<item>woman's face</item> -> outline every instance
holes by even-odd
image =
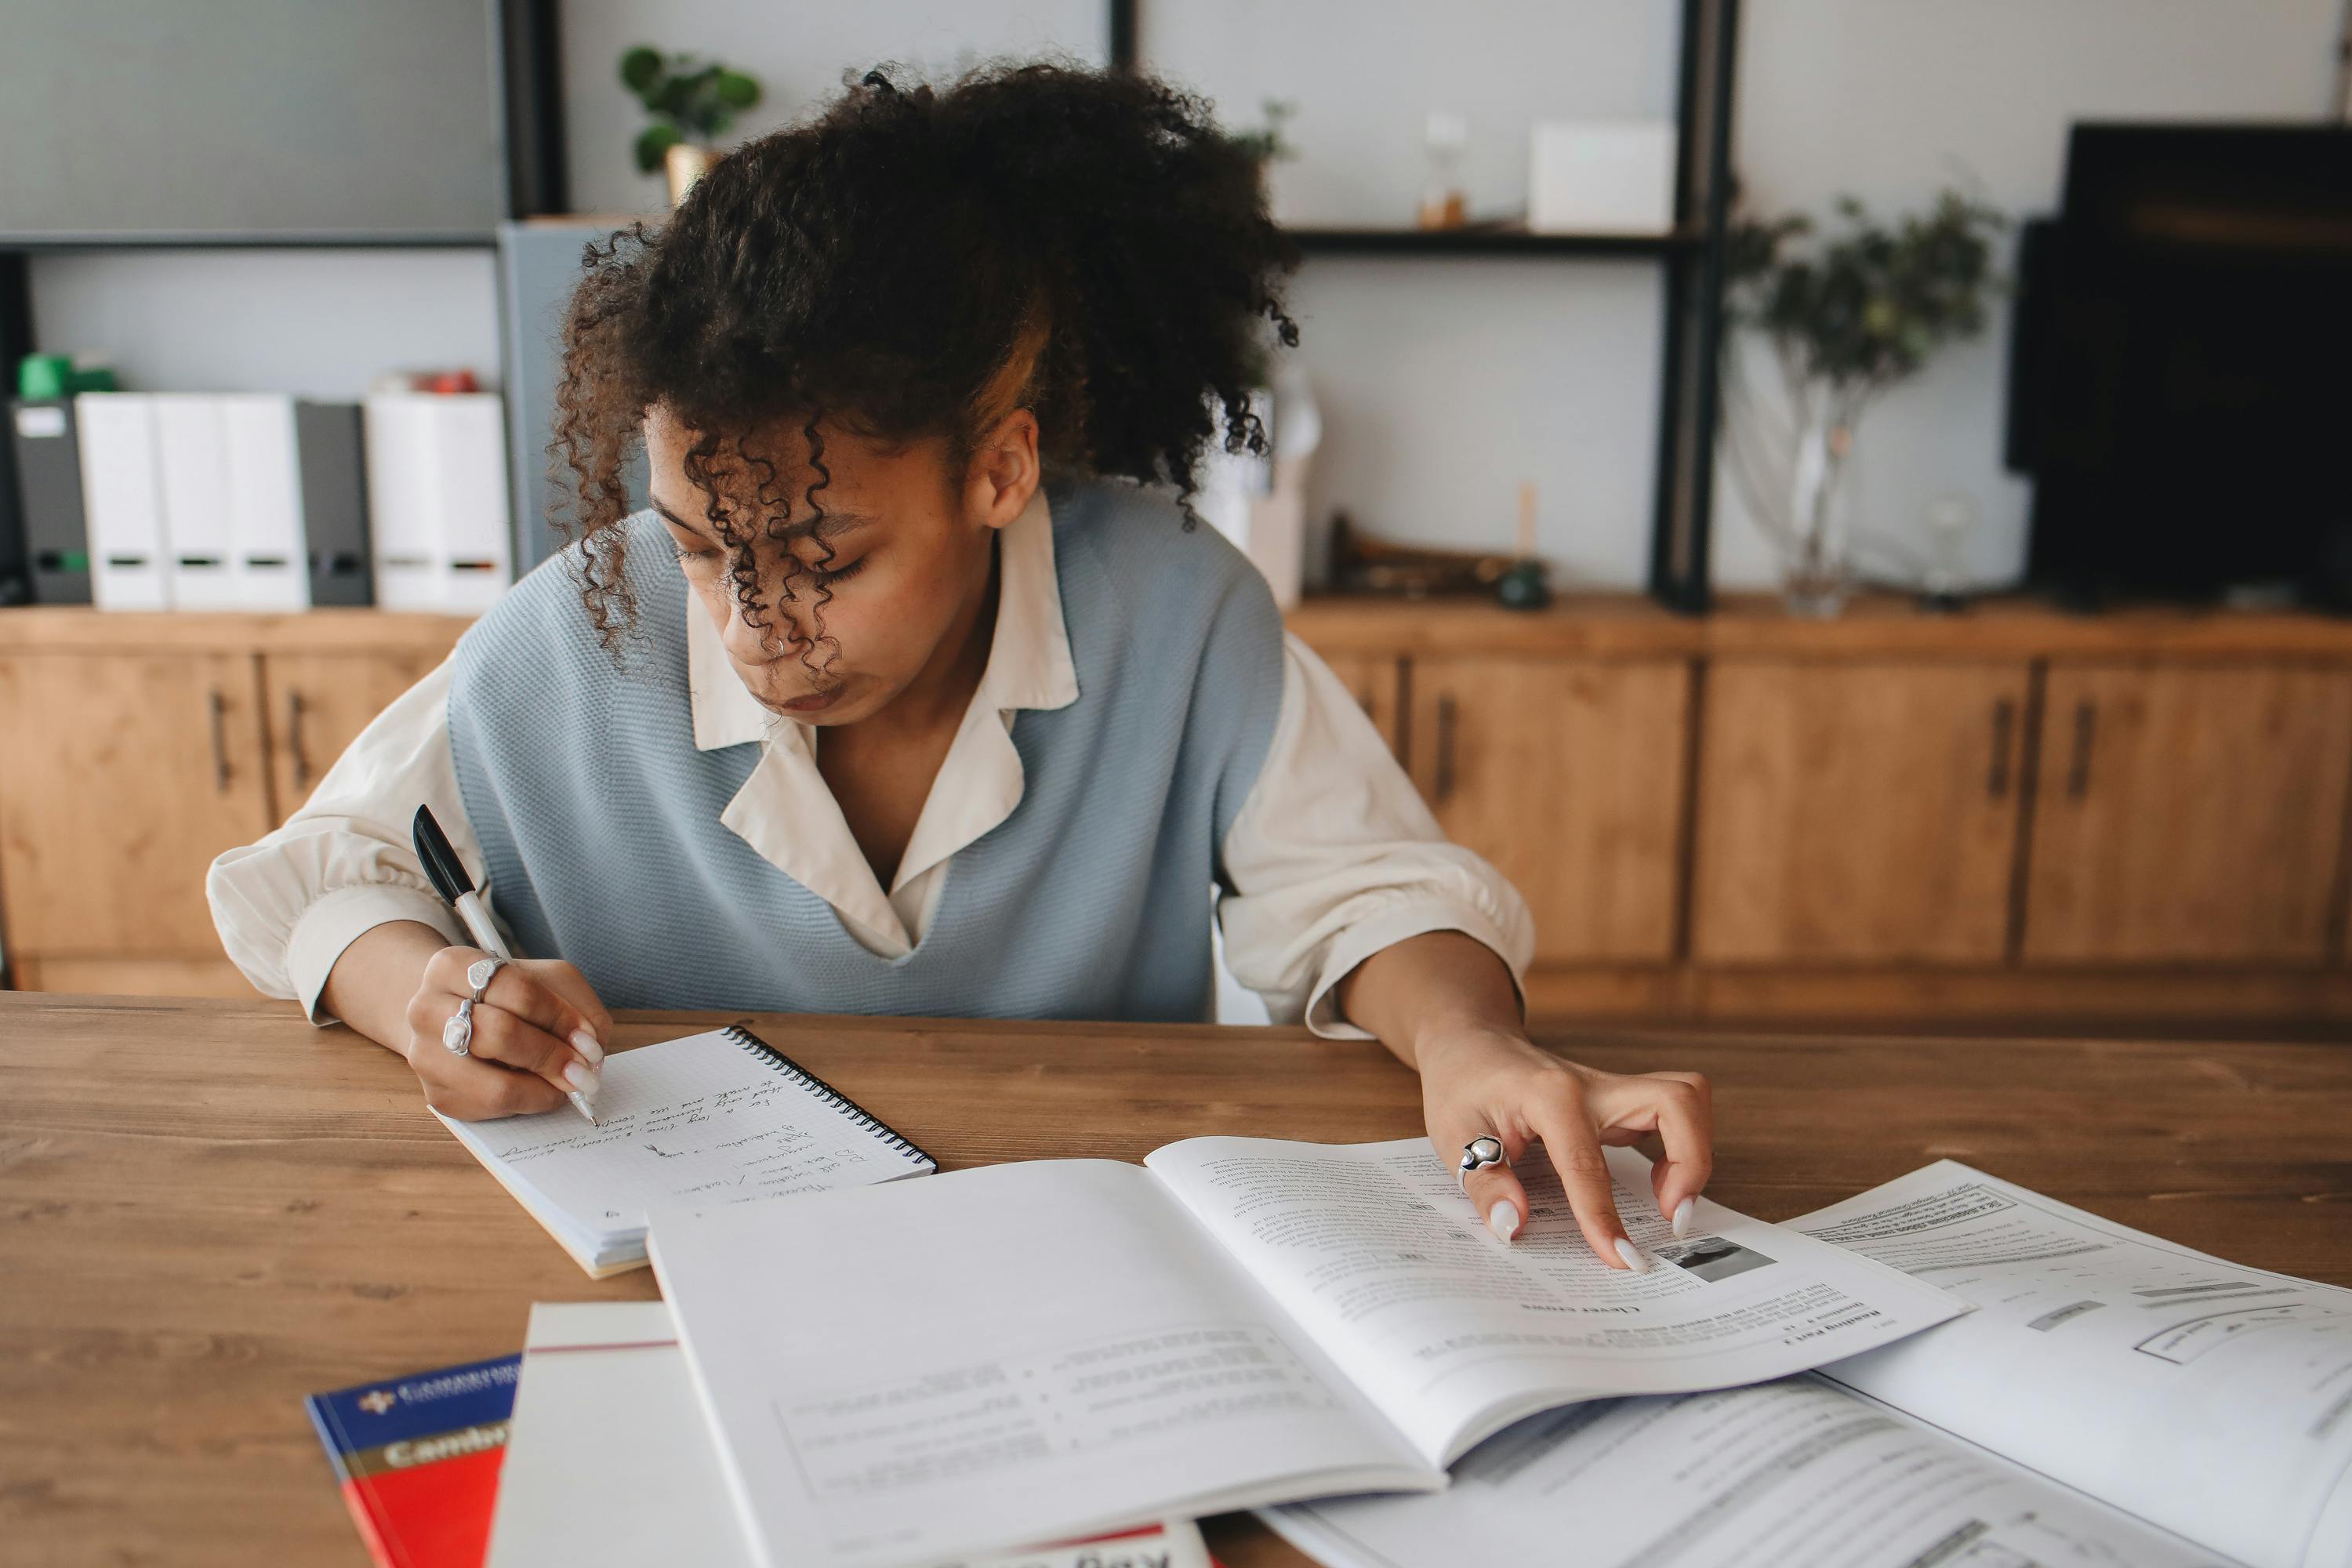
[[[753,451],[776,464],[768,494],[792,502],[782,529],[773,531],[728,441],[712,462],[721,517],[736,538],[752,538],[759,582],[752,624],[732,573],[735,555],[706,512],[706,499],[685,468],[696,435],[657,407],[645,424],[653,503],[671,535],[684,576],[719,630],[733,668],[755,699],[777,714],[816,726],[850,724],[877,713],[919,679],[954,666],[987,589],[994,532],[1020,514],[1037,481],[1034,416],[1019,410],[988,434],[964,477],[947,473],[943,438],[891,448],[825,425],[822,457],[831,478],[816,496],[825,517],[813,521],[806,500],[806,444],[796,431],[754,442]],[[782,594],[789,572],[792,601]]]

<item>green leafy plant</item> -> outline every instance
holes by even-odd
[[[1284,136],[1284,126],[1297,113],[1297,105],[1290,101],[1269,99],[1263,101],[1264,125],[1256,129],[1234,132],[1230,139],[1237,147],[1262,164],[1292,159],[1297,155],[1297,150]]]
[[[1998,279],[1992,243],[2008,224],[1998,210],[1948,188],[1925,211],[1882,225],[1853,196],[1839,197],[1826,234],[1802,215],[1737,221],[1727,236],[1723,376],[1724,435],[1730,472],[1754,521],[1781,552],[1791,605],[1810,614],[1835,613],[1851,570],[1843,491],[1856,426],[1867,405],[1885,390],[1918,372],[1940,347],[1981,331]],[[1781,406],[1755,397],[1744,376],[1743,341],[1768,342],[1780,374]]]
[[[706,146],[733,125],[740,112],[760,103],[763,89],[755,78],[724,66],[683,54],[667,55],[650,47],[639,46],[624,52],[619,64],[619,78],[656,121],[637,136],[635,144],[635,163],[642,173],[660,171],[669,147],[685,142]]]
[[[1808,251],[1800,243],[1815,238],[1813,220],[1801,215],[1736,224],[1727,240],[1727,305],[1733,322],[1766,335],[1792,376],[1825,385],[1841,401],[1864,399],[1916,372],[1938,347],[1977,334],[1985,323],[1987,301],[1998,284],[1992,263],[1992,241],[2007,226],[2002,214],[1956,191],[1946,190],[1927,213],[1902,216],[1890,227],[1878,225],[1858,199],[1844,195],[1834,205],[1837,226]]]

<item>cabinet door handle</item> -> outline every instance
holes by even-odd
[[[1438,696],[1436,706],[1436,756],[1434,787],[1435,803],[1442,804],[1450,799],[1454,784],[1454,745],[1456,721],[1455,701],[1449,692]]]
[[[1991,721],[1991,758],[1987,782],[1988,795],[1997,801],[2005,797],[2009,790],[2011,774],[2011,754],[2015,718],[2015,705],[2013,700],[2005,697],[1997,700],[1993,707]]]
[[[208,720],[216,793],[226,794],[230,784],[230,770],[226,740],[226,703],[223,695],[216,688],[208,691]]]
[[[2066,793],[2070,798],[2080,800],[2087,795],[2090,780],[2090,767],[2095,731],[2095,705],[2090,700],[2078,701],[2074,710],[2073,742],[2066,784]]]
[[[307,789],[310,773],[302,731],[304,704],[299,689],[289,689],[287,701],[288,720],[288,742],[292,770],[293,782],[297,789]]]

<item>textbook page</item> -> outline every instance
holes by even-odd
[[[1440,1494],[1325,1500],[1262,1512],[1269,1526],[1330,1568],[1429,1568],[1563,1562],[1563,1549],[1591,1568],[2227,1568],[2223,1560],[1929,1426],[1809,1374],[1728,1391],[1591,1403],[1528,1419],[1486,1442],[1455,1466],[1453,1488]]]
[[[1827,1368],[1830,1376],[2205,1546],[2262,1568],[2344,1568],[2352,1552],[2352,1291],[2236,1266],[2118,1226],[1947,1160],[1792,1223],[1817,1237],[1885,1261],[1969,1299],[1979,1310],[1918,1339]]]
[[[772,1568],[908,1568],[961,1554],[1341,1490],[1436,1488],[1444,1484],[1293,1322],[1207,1238],[1147,1170],[1116,1162],[1068,1160],[1000,1164],[930,1179],[764,1204],[654,1213],[649,1249],[759,1561]]]
[[[1647,1274],[1609,1268],[1591,1254],[1557,1178],[1538,1150],[1517,1166],[1534,1211],[1513,1243],[1496,1240],[1424,1140],[1338,1146],[1240,1138],[1200,1138],[1161,1147],[1145,1163],[1404,1434],[1430,1464],[1444,1466],[1487,1435],[1532,1412],[1591,1397],[1724,1387],[1785,1375],[1911,1334],[1965,1310],[1965,1303],[1888,1268],[1700,1198],[1693,1235],[1677,1243],[1648,1185],[1649,1163],[1631,1149],[1607,1150],[1620,1214],[1633,1240],[1655,1260]]]
[[[486,1568],[600,1568],[669,1563],[705,1568],[750,1568],[753,1561],[664,1302],[537,1303],[532,1310],[499,1489]],[[1210,1568],[1205,1544],[1190,1521],[1168,1521],[1112,1538],[1050,1546],[999,1557],[963,1560],[957,1568]]]

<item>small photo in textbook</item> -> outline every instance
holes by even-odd
[[[1721,1237],[1704,1236],[1686,1241],[1661,1245],[1654,1249],[1654,1256],[1703,1280],[1717,1281],[1773,1264],[1774,1258]]]

